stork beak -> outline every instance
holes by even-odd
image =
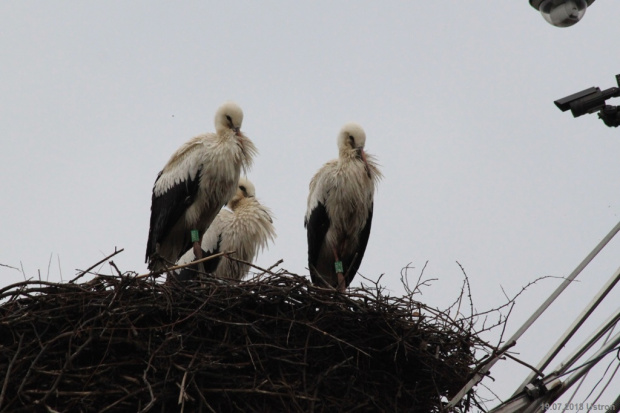
[[[242,131],[241,133],[240,128],[236,128],[234,127],[232,128],[231,128],[234,133],[235,131],[235,135],[238,136],[242,136]]]
[[[367,166],[367,162],[365,153],[363,149],[364,148],[356,148],[356,154],[359,159],[361,159]]]
[[[356,150],[358,158],[360,158],[363,162],[365,166],[366,172],[369,178],[371,177],[369,166],[367,161],[365,153],[363,149],[364,148],[357,148]]]

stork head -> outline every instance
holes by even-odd
[[[339,152],[341,157],[355,157],[361,159],[366,163],[364,149],[366,137],[364,130],[358,123],[350,122],[345,124],[340,131],[338,138],[338,144]]]
[[[251,197],[255,197],[255,188],[252,182],[250,181],[245,177],[240,177],[239,180],[238,184],[237,193],[241,193],[245,198]]]
[[[247,198],[251,198],[255,197],[255,188],[251,181],[244,177],[240,177],[238,183],[236,192],[232,199],[229,201],[228,206],[229,208],[234,209],[242,199]]]
[[[215,117],[215,125],[216,133],[220,135],[228,131],[232,131],[235,135],[241,135],[241,127],[243,119],[243,111],[236,103],[228,101],[221,105],[217,111]]]

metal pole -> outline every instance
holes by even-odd
[[[620,393],[613,403],[609,408],[608,411],[611,412],[616,412],[620,411]]]
[[[535,368],[539,371],[543,371],[560,351],[596,308],[613,288],[620,279],[620,269],[619,267],[606,284],[601,289],[598,293],[584,309],[578,317],[543,358]],[[519,393],[522,388],[533,380],[536,376],[536,372],[531,372],[525,380],[517,389],[515,394]]]
[[[561,363],[556,368],[552,373],[562,374],[567,370],[581,357],[598,342],[600,338],[614,327],[620,320],[620,308],[619,308],[596,330],[575,350]]]
[[[616,347],[620,342],[620,333],[617,333],[611,340],[588,359],[580,368],[573,372],[563,384],[557,387],[557,391],[553,391],[535,400],[532,400],[529,408],[523,410],[523,413],[537,413],[545,411],[544,404],[552,403],[560,397],[577,381],[601,360],[608,352]],[[545,381],[549,380],[553,377],[548,375]]]
[[[611,330],[620,320],[620,309],[613,314],[603,323],[571,354],[561,363],[557,367],[554,371],[545,377],[542,382],[542,386],[546,388],[552,384],[555,386],[554,382],[560,382],[557,378],[567,371],[581,357],[595,344],[600,340],[602,336]],[[509,399],[492,409],[490,413],[507,413],[522,412],[527,408],[531,408],[533,401],[532,397],[526,393],[523,389],[522,391],[514,395]],[[566,384],[562,383],[563,387]]]
[[[506,350],[514,345],[521,336],[536,320],[567,287],[620,230],[620,221],[615,226],[574,270],[536,311],[500,349],[496,355],[490,359],[468,382],[450,401],[446,407],[448,410],[455,407],[470,389],[481,381],[492,367]]]
[[[610,350],[612,350],[620,344],[620,332],[618,332],[602,347],[595,354],[590,357],[584,365],[577,370],[572,373],[565,382],[565,387],[562,393],[567,389],[573,384],[600,361]]]

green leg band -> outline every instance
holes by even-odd
[[[192,242],[196,242],[200,241],[199,232],[200,231],[193,229],[195,230],[191,230],[191,238]]]
[[[343,273],[343,266],[342,261],[336,261],[335,264],[335,269],[336,273]]]

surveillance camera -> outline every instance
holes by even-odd
[[[560,99],[554,101],[555,105],[562,111],[567,111],[569,108],[574,117],[578,117],[588,113],[592,113],[604,108],[606,100],[610,98],[620,96],[620,88],[614,87],[601,91],[600,87],[592,87]],[[616,75],[616,81],[620,87],[620,74]]]
[[[605,106],[605,102],[609,97],[614,97],[617,92],[618,88],[612,88],[602,92],[600,88],[596,87],[592,87],[555,101],[554,102],[559,109],[563,111],[570,109],[574,117],[578,117],[588,113],[592,113],[601,109]]]
[[[566,111],[570,109],[573,116],[578,117],[582,115],[599,111],[599,118],[603,120],[606,125],[616,127],[620,125],[620,107],[607,105],[606,101],[611,98],[620,96],[620,73],[616,77],[616,81],[619,87],[612,87],[602,91],[599,87],[592,87],[581,91],[558,100],[554,101],[555,105],[562,111]]]
[[[536,9],[539,10],[545,20],[549,23],[557,27],[569,27],[581,20],[585,13],[587,8],[594,0],[530,0],[530,4]]]

